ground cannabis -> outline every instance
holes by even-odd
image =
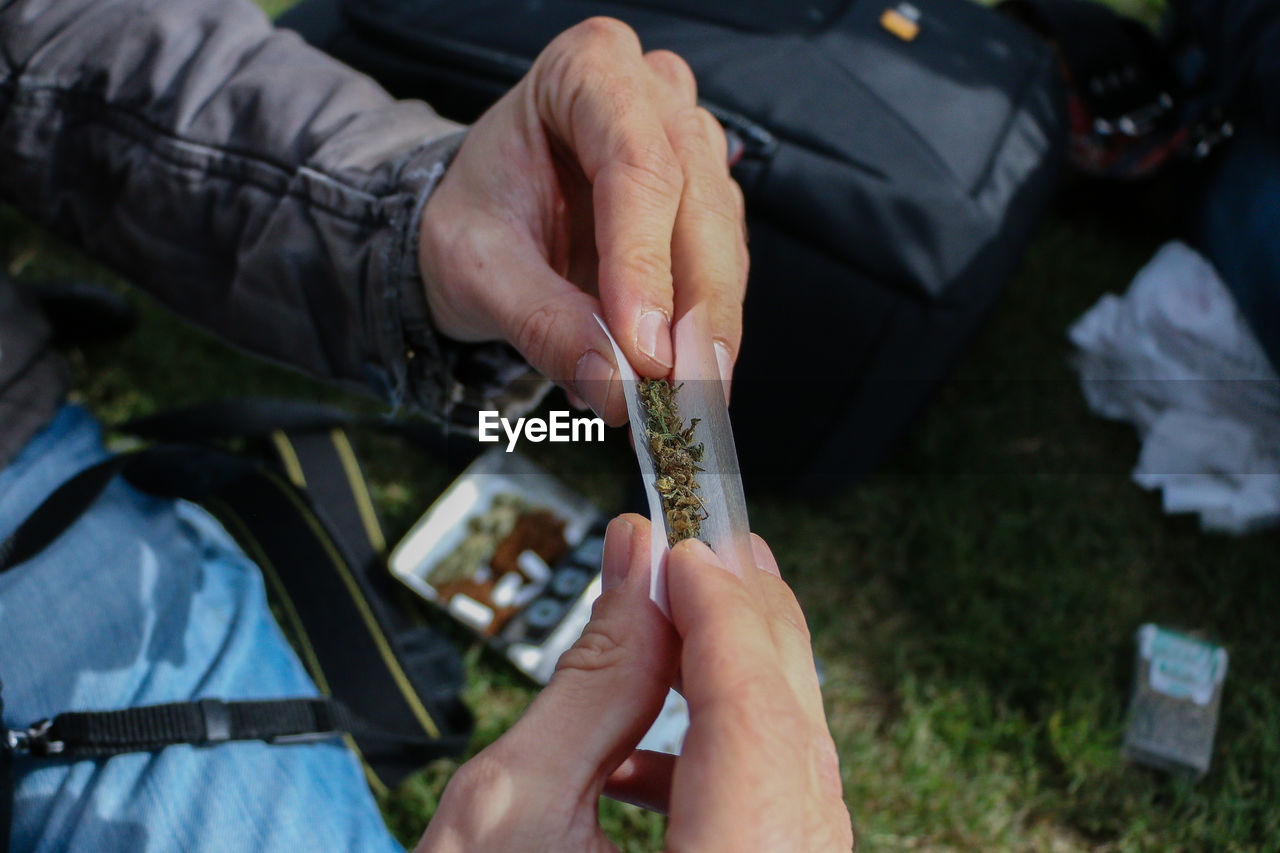
[[[700,535],[702,522],[707,515],[696,478],[703,456],[703,443],[693,443],[693,433],[699,420],[694,417],[686,428],[678,410],[676,399],[680,386],[673,386],[666,379],[643,379],[638,384],[640,399],[646,411],[646,427],[648,435],[648,447],[657,475],[654,486],[661,498],[665,515],[669,545]]]
[[[467,533],[458,546],[430,570],[429,582],[436,588],[469,579],[479,567],[490,560],[498,544],[511,533],[521,515],[533,508],[524,498],[514,493],[500,493],[494,497],[490,508],[484,513],[470,518],[467,523]]]

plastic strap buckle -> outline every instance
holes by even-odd
[[[209,744],[223,743],[231,740],[231,722],[229,709],[225,703],[218,699],[206,698],[197,702],[202,715],[205,729],[204,743]]]
[[[38,756],[55,756],[61,754],[65,749],[65,742],[50,739],[49,735],[54,721],[47,718],[31,725],[25,730],[11,730],[7,732],[6,745],[9,750],[16,754],[28,754]]]

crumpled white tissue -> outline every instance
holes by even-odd
[[[1106,295],[1077,321],[1067,333],[1078,349],[1074,360],[1088,405],[1098,415],[1135,424],[1143,446],[1132,478],[1145,489],[1161,489],[1164,509],[1170,513],[1198,513],[1203,530],[1240,534],[1280,522],[1280,380],[1213,267],[1189,246],[1171,241],[1139,272],[1125,296]]]

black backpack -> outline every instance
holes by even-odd
[[[679,53],[696,73],[701,99],[746,150],[733,172],[746,195],[752,266],[746,306],[744,343],[735,377],[732,415],[747,487],[782,484],[822,490],[848,483],[880,462],[946,376],[1008,278],[1050,199],[1065,141],[1064,95],[1056,62],[1045,43],[1001,15],[965,0],[742,0],[733,4],[665,0],[305,0],[279,22],[345,62],[372,75],[398,96],[424,98],[448,117],[471,121],[523,74],[532,59],[557,33],[592,15],[611,15],[634,27],[646,49],[665,48]]]

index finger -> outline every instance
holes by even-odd
[[[790,830],[799,812],[795,803],[806,803],[819,775],[817,758],[831,751],[824,724],[817,727],[784,676],[786,663],[773,639],[759,590],[729,571],[704,544],[690,539],[673,547],[668,560],[668,583],[673,621],[681,638],[684,693],[689,705],[690,726],[672,783],[670,849],[775,849],[775,844],[750,843],[743,835],[771,825]],[[769,808],[778,809],[776,823],[767,817]]]
[[[681,663],[685,694],[692,714],[715,714],[726,708],[740,710],[744,707],[772,707],[792,692],[783,675],[784,665],[768,621],[766,607],[759,590],[730,571],[706,545],[695,539],[678,543],[668,554],[667,579],[672,620],[682,641]]]
[[[695,304],[706,303],[719,372],[727,394],[742,335],[742,313],[749,261],[745,240],[742,192],[729,174],[725,134],[718,121],[696,102],[696,86],[691,69],[674,54],[658,51],[646,54],[646,61],[662,81],[666,128],[684,175],[684,189],[672,236],[672,266],[676,315],[681,316]]]
[[[682,666],[684,693],[691,706],[714,711],[719,707],[763,702],[766,712],[781,713],[798,709],[813,727],[826,731],[826,718],[817,676],[809,631],[798,603],[776,571],[776,564],[764,541],[753,535],[752,551],[759,565],[766,566],[744,581],[727,570],[706,564],[706,557],[720,561],[702,542],[681,543],[668,558],[667,579],[673,622],[683,641]],[[777,702],[779,690],[789,699],[783,706]]]
[[[607,18],[593,18],[573,28],[554,41],[535,68],[533,88],[538,118],[571,152],[592,187],[596,245],[600,260],[598,278],[599,296],[609,327],[636,371],[647,376],[666,376],[674,362],[670,328],[673,310],[671,240],[684,184],[680,163],[668,139],[637,36],[623,23]]]

